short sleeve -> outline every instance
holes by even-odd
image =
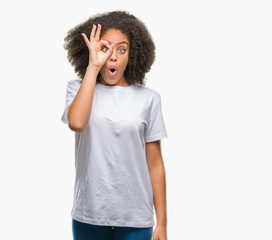
[[[81,81],[79,80],[71,80],[70,82],[69,80],[66,90],[66,94],[65,105],[63,113],[61,119],[62,122],[68,124],[67,108],[70,106],[74,99],[81,85]]]
[[[147,125],[145,133],[145,142],[150,142],[162,139],[168,137],[162,112],[162,107],[160,94],[157,93],[154,97],[151,104],[150,109],[150,116]]]

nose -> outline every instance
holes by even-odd
[[[117,61],[117,58],[116,51],[114,48],[113,51],[110,57],[110,60],[113,61]]]

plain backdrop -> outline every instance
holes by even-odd
[[[62,47],[68,30],[95,14],[113,10],[125,10],[134,14],[146,24],[156,44],[156,61],[147,75],[147,85],[161,94],[163,111],[168,137],[161,141],[163,158],[166,171],[167,193],[168,240],[227,240],[272,239],[272,183],[272,153],[271,149],[272,139],[271,87],[272,41],[271,27],[272,19],[270,1],[257,0],[247,1],[238,0],[218,1],[214,0],[166,1],[107,1],[51,1],[1,1],[0,11],[1,41],[0,47],[1,69],[1,92],[0,96],[1,122],[0,214],[1,240],[19,239],[38,240],[59,239],[72,240],[71,217],[75,171],[74,164],[74,133],[61,120],[65,102],[66,87],[69,80],[78,79],[68,60],[66,51]]]

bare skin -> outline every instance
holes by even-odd
[[[127,83],[124,73],[128,63],[129,55],[129,50],[130,44],[128,39],[126,35],[119,30],[113,29],[109,29],[101,38],[109,43],[111,43],[114,45],[112,53],[100,70],[101,77],[99,82],[105,85],[111,86],[115,86],[117,85],[126,87],[130,85]],[[102,50],[107,51],[107,47]],[[112,73],[111,68],[113,71]]]
[[[157,220],[157,224],[155,229],[153,232],[152,240],[167,240],[167,225],[166,202],[166,189],[165,170],[162,156],[161,151],[160,140],[146,143],[146,159],[152,185],[154,206],[156,213]]]
[[[127,39],[119,30],[111,29],[104,34],[100,41],[101,26],[99,23],[96,31],[96,25],[93,26],[89,40],[84,32],[82,35],[89,50],[89,64],[82,82],[77,94],[68,109],[68,114],[69,126],[71,130],[79,132],[84,130],[89,120],[91,111],[93,98],[97,75],[100,71],[102,76],[101,83],[105,85],[112,86],[117,85],[126,87],[129,86],[124,76],[124,72],[128,59],[129,43]],[[167,234],[166,205],[165,172],[160,147],[160,141],[156,141],[154,142],[146,143],[146,158],[151,179],[154,198],[154,202],[157,219],[157,225],[153,233],[152,240],[167,240]],[[109,75],[109,67],[114,65],[117,69],[117,72],[115,76]],[[128,44],[123,43],[123,45],[119,42],[128,42]],[[123,53],[125,49],[127,53]],[[105,52],[105,46],[107,50]],[[123,48],[122,51],[119,49]]]
[[[104,40],[100,40],[101,29],[101,25],[99,23],[98,26],[94,25],[93,26],[90,36],[90,39],[88,39],[85,33],[81,33],[89,50],[89,64],[86,70],[86,72],[81,85],[73,101],[69,107],[67,111],[69,123],[69,128],[74,131],[79,132],[83,131],[87,124],[88,123],[91,112],[92,105],[94,92],[96,81],[97,76],[103,66],[110,57],[114,51],[114,44],[110,45],[108,41]],[[109,50],[103,51],[105,47]]]

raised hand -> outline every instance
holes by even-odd
[[[104,40],[100,40],[101,26],[102,25],[98,24],[98,27],[95,26],[97,25],[93,25],[92,30],[90,36],[90,41],[87,37],[85,33],[81,33],[87,46],[89,50],[89,66],[90,66],[100,69],[104,64],[107,60],[108,58],[111,54],[113,50],[113,46],[111,46],[108,42]],[[97,32],[96,29],[97,28]]]

